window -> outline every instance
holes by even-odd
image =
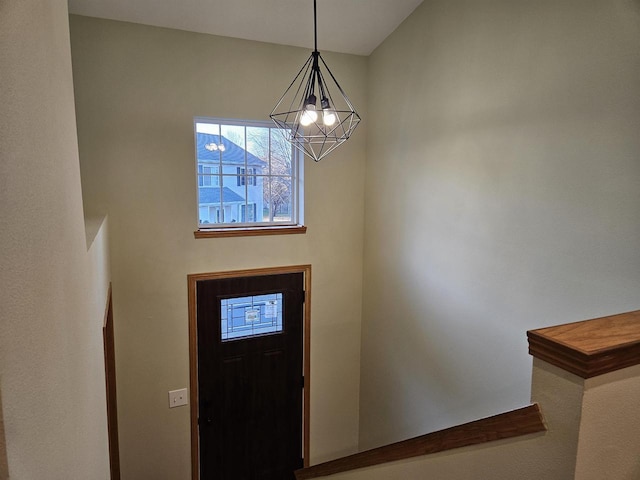
[[[246,206],[244,205],[241,206],[241,221],[244,222],[254,222],[256,217],[256,204],[254,203]]]
[[[204,164],[198,164],[198,187],[219,186],[218,167]]]
[[[283,298],[283,293],[274,293],[252,296],[221,299],[221,341],[230,340],[260,335],[279,333],[283,331],[283,314],[282,310]]]
[[[300,227],[302,223],[302,157],[286,140],[279,129],[269,122],[230,120],[200,117],[195,119],[196,173],[198,196],[198,232],[235,229],[272,229],[276,227]]]
[[[257,181],[255,176],[257,172],[257,168],[248,168],[248,169],[237,167],[237,174],[238,175],[237,182],[237,186],[241,186],[246,184],[252,186],[257,186]],[[245,175],[245,173],[248,174],[250,175]]]

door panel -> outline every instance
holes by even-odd
[[[200,472],[200,478],[221,480],[294,479],[293,470],[302,467],[302,354],[304,283],[303,272],[295,273],[197,281],[197,318]]]

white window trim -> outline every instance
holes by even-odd
[[[245,140],[247,127],[256,127],[276,129],[275,125],[266,121],[249,121],[234,119],[211,117],[195,117],[193,127],[196,150],[195,156],[196,166],[195,171],[196,221],[197,229],[193,234],[197,238],[236,236],[249,235],[247,236],[281,234],[306,233],[303,216],[304,208],[304,158],[297,149],[292,148],[291,176],[292,200],[292,213],[290,222],[259,222],[207,224],[200,224],[199,211],[199,176],[198,165],[204,165],[203,161],[198,163],[196,123],[208,123],[220,125],[235,125],[245,127]],[[226,174],[221,169],[219,164],[212,163],[210,167],[218,167],[218,185],[213,185],[213,180],[211,187],[223,188],[224,184],[222,180],[225,176],[236,177],[236,175]],[[265,181],[273,176],[269,173],[252,175],[258,184],[257,178],[262,177]],[[245,198],[248,198],[248,188],[255,185],[249,185],[246,180],[243,185],[245,189]],[[245,160],[245,165],[240,168],[247,169],[256,168],[247,165]]]

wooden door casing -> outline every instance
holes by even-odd
[[[236,398],[213,399],[199,394],[198,376],[199,358],[205,362],[213,362],[211,349],[205,347],[199,339],[197,320],[198,308],[205,308],[212,312],[219,313],[219,297],[233,293],[228,290],[221,290],[215,298],[206,295],[208,304],[198,307],[198,291],[203,296],[199,283],[209,280],[234,279],[229,285],[236,292],[262,293],[265,286],[256,286],[255,281],[269,280],[270,274],[282,279],[283,274],[299,273],[294,281],[303,286],[298,299],[290,292],[286,301],[288,311],[298,308],[298,314],[305,320],[298,325],[299,331],[290,333],[298,337],[298,352],[303,360],[294,370],[289,370],[284,377],[289,385],[304,383],[304,389],[295,404],[302,407],[302,428],[298,422],[296,430],[299,439],[296,449],[304,451],[304,466],[308,465],[309,439],[308,419],[309,407],[309,385],[310,265],[289,267],[193,275],[189,275],[189,292],[190,342],[192,443],[192,479],[200,479],[200,443],[198,423],[198,413],[207,414],[199,419],[201,424],[220,424],[222,411],[230,425],[246,416],[246,411],[256,411],[256,396],[250,392],[243,396],[237,393],[247,389],[243,379],[247,378],[247,370],[255,370],[258,379],[263,379],[267,384],[257,386],[265,413],[252,419],[255,424],[250,432],[234,431],[230,438],[242,440],[243,445],[248,438],[255,444],[267,444],[275,439],[295,435],[285,428],[288,423],[279,418],[278,412],[291,410],[278,400],[279,394],[265,397],[265,391],[282,392],[285,388],[273,381],[270,376],[273,370],[290,363],[279,344],[286,335],[267,335],[244,341],[221,342],[224,351],[217,368],[219,377],[217,381],[224,384],[223,390]],[[245,450],[236,450],[234,462],[226,462],[233,471],[232,479],[246,478],[236,467],[240,464],[256,464],[269,463],[259,457],[264,450],[256,447]],[[205,328],[217,330],[203,333],[210,338],[219,338],[219,316]],[[214,456],[224,450],[217,447],[212,451],[207,451],[205,446],[204,456]],[[211,404],[199,406],[199,396],[206,402]],[[256,474],[255,478],[275,478],[266,476]],[[204,431],[208,427],[200,426]],[[291,292],[296,289],[288,287]],[[218,465],[225,465],[224,461]]]

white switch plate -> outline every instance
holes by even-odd
[[[187,389],[186,388],[182,389],[169,391],[169,408],[172,408],[180,406],[187,405],[188,404]]]

